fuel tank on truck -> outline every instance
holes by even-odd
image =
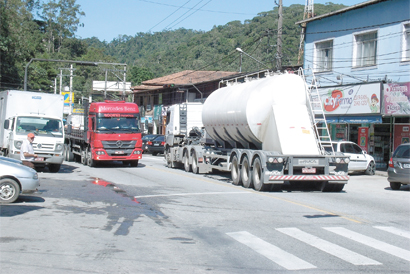
[[[229,144],[234,147],[239,147],[279,152],[283,154],[314,155],[320,154],[316,141],[314,129],[309,115],[310,111],[307,99],[306,86],[303,78],[295,74],[281,74],[221,88],[213,92],[204,103],[202,115],[203,124],[209,136],[221,144]]]

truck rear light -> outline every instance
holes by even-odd
[[[394,168],[393,160],[391,157],[388,163],[389,167]]]

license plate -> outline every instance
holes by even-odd
[[[44,158],[42,157],[39,157],[35,158],[35,161],[44,161]]]
[[[316,173],[316,168],[302,168],[302,173]]]
[[[319,160],[317,159],[299,159],[298,162],[299,165],[317,165],[319,164]]]
[[[115,151],[115,154],[124,154],[124,151]]]
[[[159,144],[154,144],[154,146],[159,146]]]
[[[410,168],[410,164],[403,164],[403,168]]]

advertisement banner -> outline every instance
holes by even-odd
[[[361,149],[367,152],[368,152],[368,134],[369,128],[367,127],[359,127],[358,130],[358,140],[357,144],[361,147]]]
[[[344,86],[329,88],[319,88],[319,91],[325,114],[380,114],[380,107],[381,83],[376,83],[370,84]]]
[[[410,132],[409,130],[410,126],[408,125],[394,125],[394,148],[393,152],[400,144],[409,143],[410,141]]]
[[[69,105],[70,101],[70,94],[71,96],[71,103],[74,103],[74,93],[72,92],[61,92],[62,95],[64,95],[64,103],[67,105]]]
[[[410,82],[405,83],[392,83],[384,84],[384,113],[392,115],[410,115]]]

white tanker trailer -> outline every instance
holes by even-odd
[[[315,182],[321,191],[341,191],[348,180],[348,166],[349,158],[342,154],[326,153],[319,132],[325,128],[320,128],[316,110],[312,106],[310,92],[305,83],[304,78],[295,74],[282,74],[233,84],[216,90],[208,97],[203,105],[199,103],[184,103],[169,107],[167,114],[166,141],[165,156],[169,167],[183,166],[187,172],[206,173],[218,170],[231,172],[232,182],[236,185],[242,185],[247,188],[252,187],[256,190],[279,190],[284,182]],[[331,140],[328,136],[327,143]]]

